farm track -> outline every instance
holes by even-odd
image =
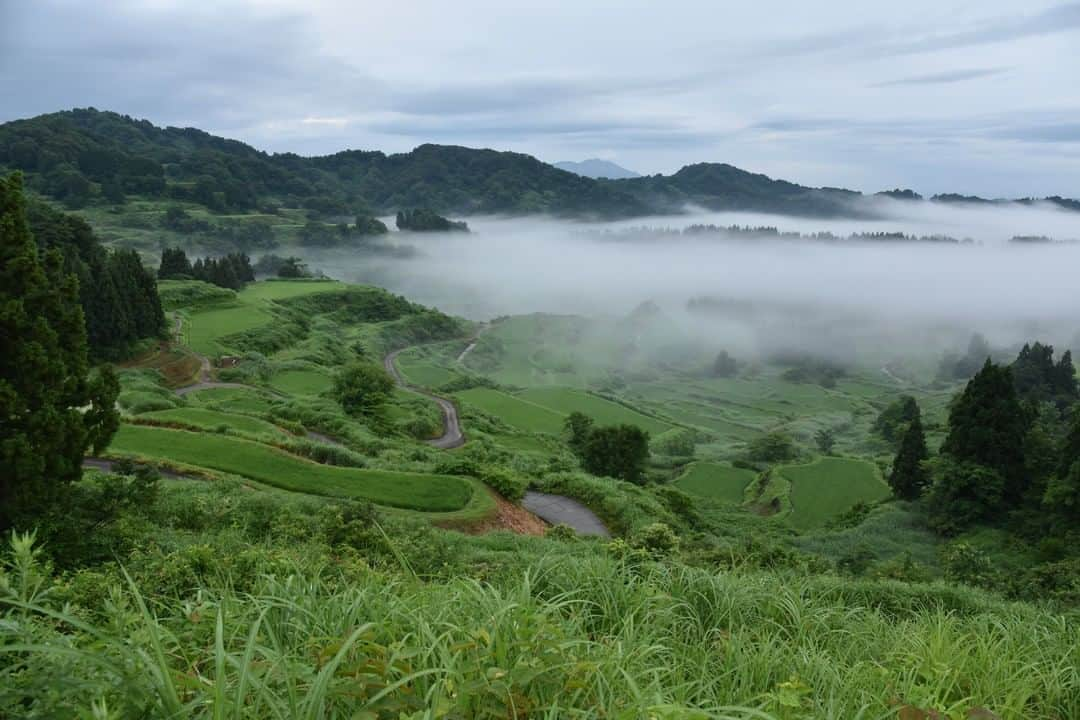
[[[440,437],[427,441],[431,446],[442,449],[450,449],[461,447],[466,441],[460,425],[460,421],[456,407],[449,399],[442,397],[424,389],[410,384],[405,380],[396,366],[396,358],[406,347],[389,353],[384,357],[384,367],[402,389],[431,399],[439,405],[442,411],[444,432]]]
[[[551,525],[565,524],[580,534],[604,537],[611,537],[610,532],[601,520],[587,507],[573,498],[529,491],[521,503],[523,507]],[[406,347],[389,353],[384,357],[384,367],[401,389],[429,398],[438,404],[443,413],[444,431],[440,437],[427,441],[431,446],[441,449],[452,449],[464,446],[465,440],[456,406],[449,399],[408,383],[396,367],[396,358]],[[197,382],[174,390],[175,394],[182,396],[201,390],[220,388],[247,389],[281,394],[266,389],[240,383],[217,382],[212,379],[210,358],[191,350],[201,363]],[[111,472],[114,465],[112,461],[99,458],[86,457],[82,466]],[[482,325],[456,360],[460,364],[477,344],[479,335],[488,328]],[[309,439],[340,446],[340,442],[326,435],[308,430],[305,434]],[[178,315],[175,319],[174,334],[177,344],[181,344],[182,320]],[[164,477],[183,478],[188,476],[162,471]]]
[[[565,496],[528,491],[522,501],[521,506],[551,525],[565,524],[575,530],[578,534],[611,538],[611,533],[601,520],[587,507],[578,500]],[[464,445],[465,441],[456,407],[450,400],[408,383],[395,365],[399,354],[409,348],[402,348],[386,355],[384,359],[385,368],[399,386],[407,391],[427,397],[438,403],[444,414],[444,434],[440,437],[427,442],[431,445],[442,449],[452,449]],[[458,358],[459,364],[475,345],[479,334],[486,328],[482,328]]]

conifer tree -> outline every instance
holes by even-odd
[[[115,400],[118,386],[107,378],[90,383],[88,377],[86,332],[76,276],[64,271],[62,255],[53,249],[40,258],[27,220],[20,174],[0,180],[0,332],[5,348],[0,355],[0,482],[0,529],[9,527],[57,502],[67,484],[80,478],[82,458],[88,446],[98,450],[108,443],[116,422]]]
[[[158,278],[163,279],[180,276],[193,277],[193,269],[183,249],[176,247],[174,248],[165,248],[162,252],[161,260],[158,272]]]
[[[923,464],[929,457],[920,415],[917,409],[915,414],[904,433],[893,466],[889,479],[889,483],[896,497],[906,500],[916,500],[929,482],[928,474]]]
[[[1005,480],[1003,501],[1016,503],[1022,496],[1025,488],[1024,440],[1027,430],[1028,420],[1017,397],[1010,370],[987,360],[982,369],[973,377],[953,406],[949,418],[949,432],[941,451],[959,461],[979,465],[999,473]]]

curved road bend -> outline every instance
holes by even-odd
[[[421,388],[408,384],[396,367],[396,358],[405,348],[390,352],[384,359],[384,367],[402,389],[434,400],[442,409],[444,424],[444,432],[442,436],[428,441],[428,444],[441,449],[452,449],[464,445],[465,440],[456,408],[451,401]]]
[[[552,525],[564,524],[574,529],[579,534],[608,538],[612,535],[601,520],[586,506],[574,499],[564,496],[527,491],[521,503],[523,507]]]
[[[607,538],[611,536],[610,532],[601,520],[588,507],[576,500],[565,496],[527,491],[520,505],[551,525],[565,524],[580,534]],[[384,360],[385,369],[392,376],[399,386],[409,391],[432,399],[439,404],[443,411],[445,432],[441,437],[427,442],[435,447],[446,449],[461,447],[465,442],[456,408],[449,400],[407,383],[397,368],[395,360],[403,349],[389,353]],[[459,358],[459,362],[475,344],[475,339]]]
[[[566,524],[580,534],[604,537],[610,537],[610,532],[599,518],[586,506],[572,498],[529,491],[522,502],[522,506],[550,524]],[[447,449],[461,447],[465,442],[457,409],[451,401],[424,389],[408,384],[395,365],[397,357],[406,347],[385,355],[384,367],[399,386],[408,391],[431,399],[439,405],[443,413],[444,431],[442,436],[428,441],[434,448]],[[211,380],[209,358],[192,351],[201,362],[199,379],[197,383],[174,390],[178,396],[199,390],[214,388],[249,388],[253,387],[237,383],[218,383]],[[487,329],[486,325],[480,328],[457,359],[460,364],[476,345],[479,335]],[[333,444],[341,444],[337,441],[322,434],[309,431],[307,437]],[[111,463],[94,459],[87,459],[88,466],[111,469]],[[178,340],[182,322],[177,316],[175,330]]]

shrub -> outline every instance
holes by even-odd
[[[506,470],[499,468],[484,468],[480,474],[480,479],[486,484],[494,489],[505,498],[512,502],[518,502],[523,498],[528,485],[528,481]]]
[[[751,461],[768,462],[784,462],[789,461],[797,457],[797,451],[792,440],[788,435],[778,432],[773,432],[752,440],[748,448],[748,457]]]
[[[658,559],[670,555],[677,551],[679,544],[679,538],[671,527],[661,522],[656,522],[645,526],[634,533],[631,539],[631,546],[647,551],[653,558]]]
[[[697,433],[693,430],[682,428],[673,428],[658,435],[651,443],[651,449],[658,454],[662,455],[684,457],[692,457],[695,453],[697,441]]]

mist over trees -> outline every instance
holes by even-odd
[[[419,232],[435,232],[458,231],[468,232],[468,225],[462,221],[452,221],[439,215],[430,209],[422,208],[399,211],[396,216],[396,225],[398,229]]]

